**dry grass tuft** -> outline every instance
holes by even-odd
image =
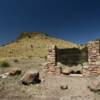
[[[0,67],[7,68],[5,67],[10,67],[10,64],[8,62],[4,61],[3,61],[1,62],[0,63]]]

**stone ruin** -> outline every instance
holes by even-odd
[[[88,64],[84,69],[84,65],[83,67],[83,71],[84,73],[82,74],[87,75],[88,75],[92,76],[93,74],[93,76],[96,75],[100,74],[100,40],[97,40],[89,42],[87,46],[88,52]]]
[[[96,75],[100,74],[100,41],[98,40],[94,40],[96,41],[92,41],[88,43],[86,47],[82,49],[77,48],[73,48],[67,49],[69,48],[64,49],[60,49],[58,48],[54,45],[52,45],[48,47],[48,51],[47,62],[48,62],[47,67],[47,71],[48,73],[61,74],[61,68],[58,64],[57,66],[58,62],[60,62],[66,65],[66,64],[70,65],[70,66],[74,64],[74,65],[78,66],[77,65],[81,63],[82,67],[82,74],[85,76],[89,76]]]
[[[50,73],[59,74],[61,73],[61,69],[60,66],[57,66],[57,47],[54,45],[52,45],[48,47],[48,51],[47,62],[48,62],[47,67],[48,70],[46,70]]]

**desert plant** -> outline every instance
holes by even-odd
[[[30,55],[27,57],[30,59],[33,57]]]
[[[8,62],[4,61],[3,61],[1,62],[0,63],[0,67],[10,67],[10,64]]]
[[[14,59],[14,62],[17,63],[20,61],[18,59]]]

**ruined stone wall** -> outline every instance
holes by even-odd
[[[51,72],[55,72],[55,67],[57,62],[56,59],[56,49],[57,49],[55,45],[50,45],[48,48],[48,54],[47,58],[48,66],[48,71]]]
[[[56,64],[59,62],[64,65],[67,66],[65,65],[70,66],[81,64],[84,62],[82,61],[87,61],[86,58],[86,54],[85,50],[81,50],[77,48],[70,48],[60,49],[58,48],[54,45],[49,45],[48,48],[48,54],[47,58],[48,66],[48,71],[51,72],[56,72],[56,70],[58,74],[59,73],[61,69],[59,68],[61,67]]]
[[[96,75],[100,74],[100,41],[98,40],[93,41],[89,42],[87,46],[88,48],[88,66],[87,64],[86,68],[82,69],[84,70],[84,74],[88,76]]]
[[[68,66],[72,65],[72,66],[74,65],[83,64],[83,74],[87,76],[95,75],[100,74],[100,41],[96,41],[98,40],[90,42],[89,42],[87,46],[88,47],[82,48],[84,49],[73,48],[67,49],[69,48],[64,49],[60,49],[58,48],[54,45],[49,46],[48,51],[48,55],[47,59],[48,63],[48,70],[51,72],[56,72],[56,69],[59,73],[60,72],[60,68],[58,67],[57,66],[57,62],[59,62],[65,65],[70,65]],[[86,65],[84,65],[84,62],[86,62]]]
[[[99,63],[97,63],[99,59],[100,61],[100,41],[91,41],[93,42],[89,42],[88,45],[88,62],[91,66],[91,67],[95,67],[95,65],[100,65]],[[92,66],[92,65],[93,65],[94,66]]]

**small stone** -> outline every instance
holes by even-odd
[[[7,73],[2,74],[1,73],[0,78],[4,78],[3,79],[8,77],[9,75],[8,71]]]
[[[16,75],[20,75],[21,73],[21,69],[17,68],[13,68],[12,70],[11,68],[11,72],[10,70],[9,75],[15,76]]]
[[[59,87],[63,90],[64,90],[68,89],[68,85],[66,84],[64,84]]]

